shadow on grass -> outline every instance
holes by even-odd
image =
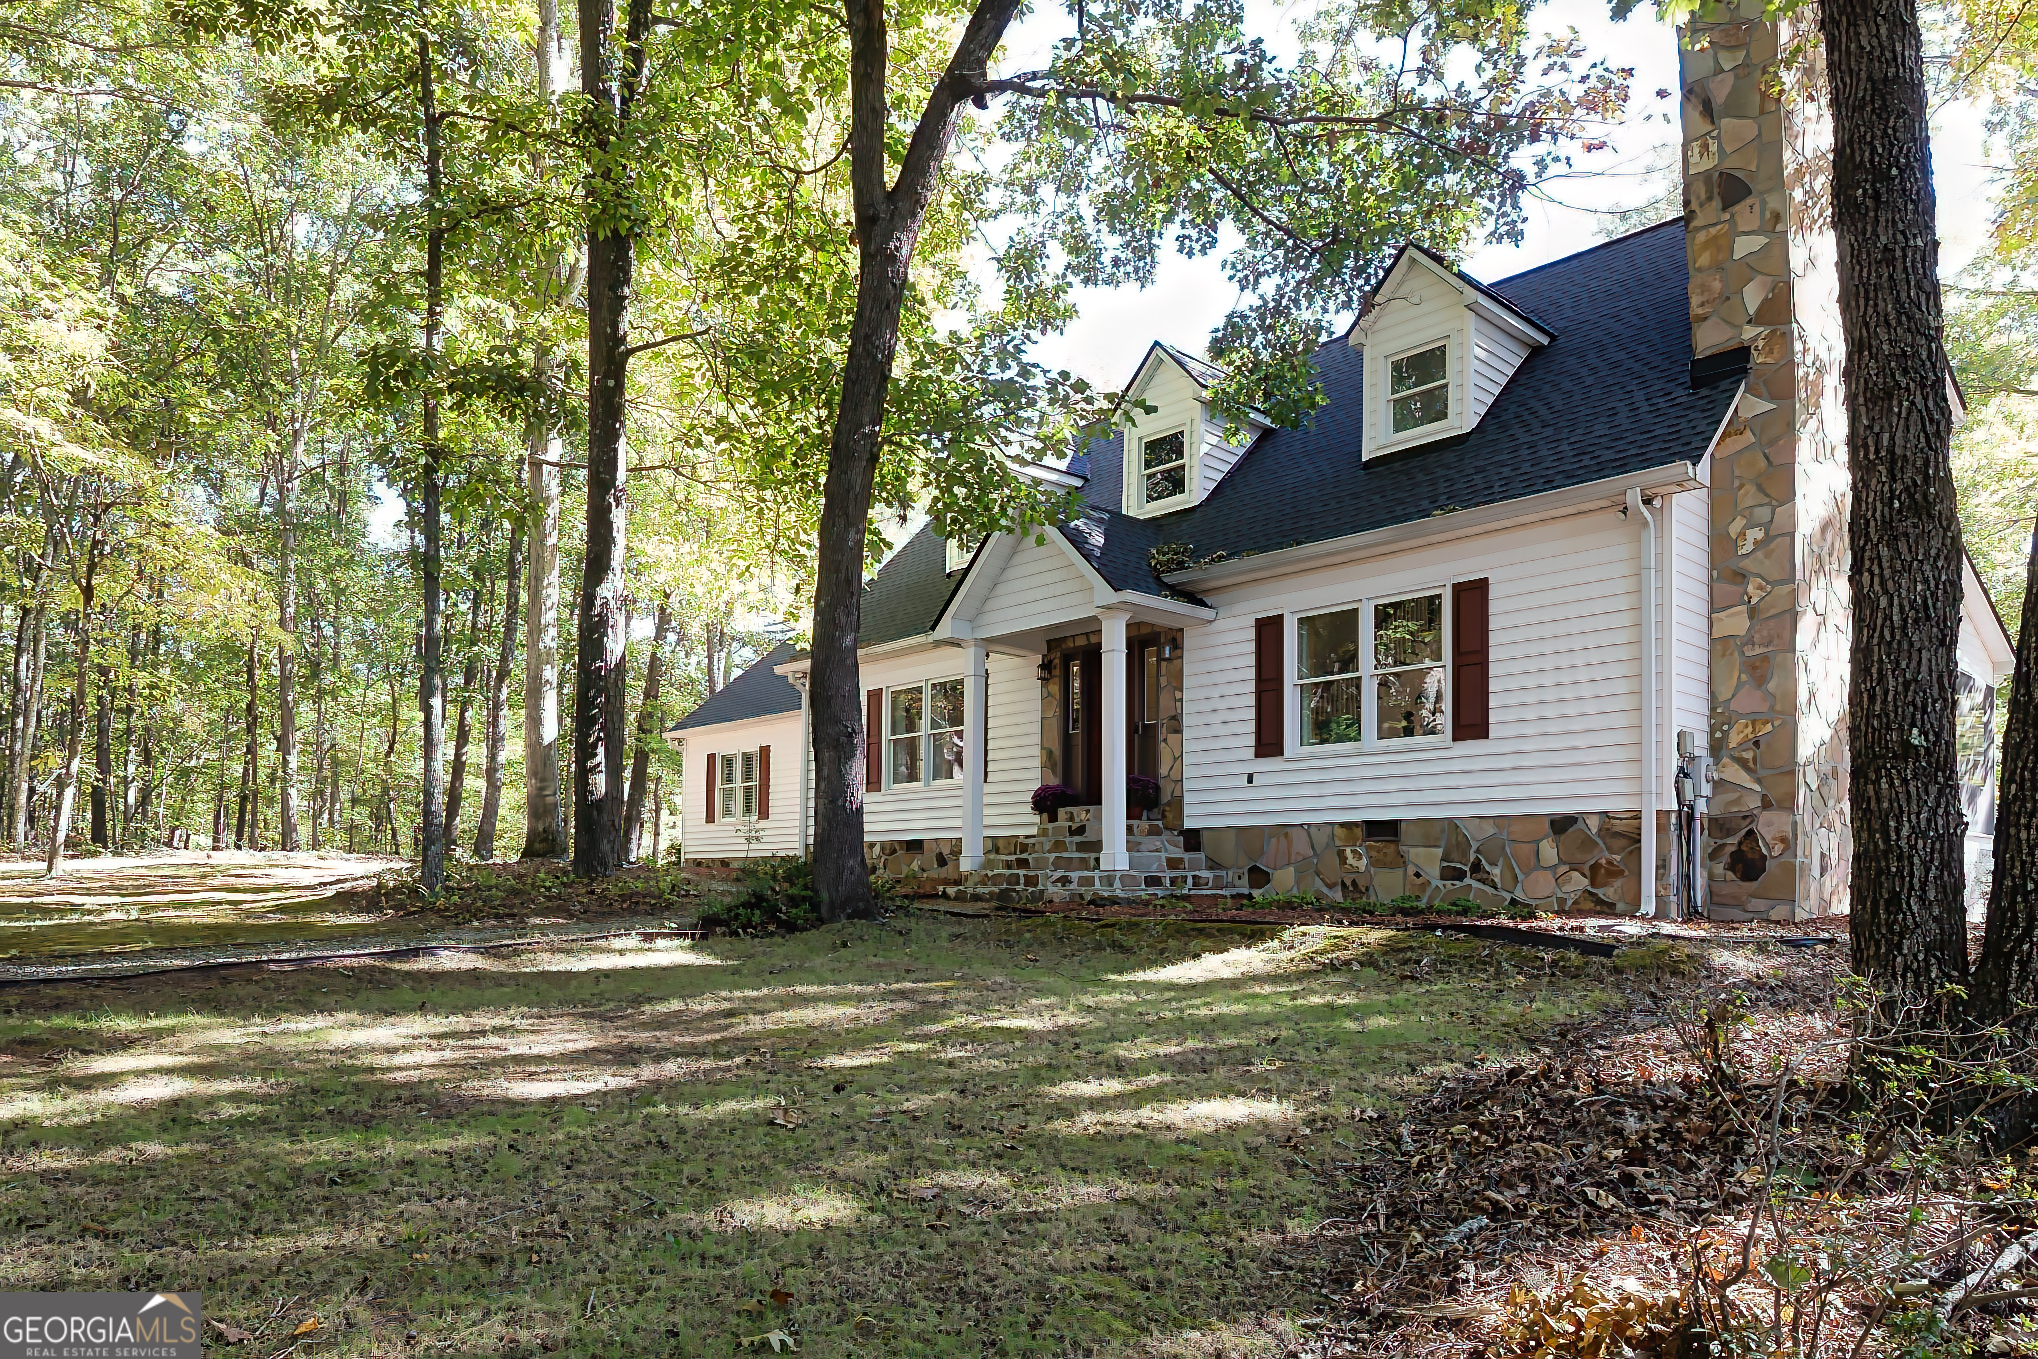
[[[1428,1085],[1446,1065],[1532,1046],[1541,1025],[1599,1003],[1581,962],[1535,977],[1493,964],[1491,946],[1361,930],[1246,931],[1147,923],[1099,927],[907,917],[891,926],[845,926],[787,940],[581,945],[523,953],[71,985],[0,994],[0,1275],[22,1288],[202,1287],[210,1314],[259,1333],[265,1356],[314,1316],[319,1354],[728,1354],[776,1329],[799,1337],[806,1354],[1267,1354],[1325,1300],[1268,1266],[1275,1245],[1326,1215],[1328,1171],[1351,1151],[1352,1119]]]

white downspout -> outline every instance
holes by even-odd
[[[1640,518],[1642,683],[1640,705],[1641,727],[1640,874],[1639,914],[1653,918],[1657,913],[1656,887],[1657,721],[1657,626],[1655,522],[1638,487],[1629,487],[1626,494],[1627,512]]]

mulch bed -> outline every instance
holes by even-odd
[[[1844,948],[1785,948],[1760,942],[1668,959],[1657,975],[1605,974],[1622,1000],[1596,1017],[1549,1031],[1532,1060],[1487,1064],[1448,1077],[1398,1114],[1362,1110],[1349,1136],[1350,1156],[1317,1168],[1338,1186],[1339,1214],[1280,1248],[1281,1266],[1311,1284],[1324,1316],[1298,1354],[1313,1356],[1464,1356],[1514,1353],[1501,1339],[1512,1293],[1567,1287],[1566,1280],[1627,1281],[1674,1293],[1696,1233],[1745,1214],[1765,1191],[1760,1150],[1746,1130],[1778,1096],[1776,1072],[1789,1068],[1792,1095],[1802,1106],[1838,1112],[1846,1097],[1844,1062],[1830,1026],[1837,980],[1847,967]],[[1732,1058],[1743,1082],[1732,1090],[1704,1077],[1701,1006],[1723,986],[1740,992],[1747,1022],[1733,1029]],[[1791,1148],[1800,1173],[1826,1179],[1852,1156],[1839,1137],[1819,1135]]]

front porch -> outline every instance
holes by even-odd
[[[965,871],[961,885],[947,890],[947,895],[961,899],[991,898],[1003,902],[1066,901],[1097,895],[1163,895],[1227,891],[1228,874],[1209,868],[1203,853],[1186,849],[1182,832],[1150,819],[1125,822],[1126,867],[1105,868],[1101,807],[1063,808],[1060,819],[1040,818],[1035,835],[990,839],[980,867]]]

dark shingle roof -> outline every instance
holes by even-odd
[[[946,571],[946,545],[930,526],[921,529],[888,559],[864,589],[858,647],[865,648],[914,636],[930,629],[963,576],[959,570],[953,578]]]
[[[801,704],[799,692],[787,679],[775,673],[774,667],[792,659],[796,649],[789,643],[780,643],[675,724],[675,731],[799,711]]]
[[[1267,431],[1200,505],[1146,521],[1119,514],[1121,439],[1097,440],[1088,450],[1092,512],[1063,532],[1115,587],[1159,594],[1167,590],[1146,565],[1146,551],[1160,542],[1188,542],[1196,554],[1264,552],[1423,519],[1440,510],[1473,508],[1703,456],[1739,387],[1729,379],[1693,392],[1683,225],[1680,221],[1640,231],[1487,287],[1559,337],[1530,354],[1472,432],[1458,438],[1361,463],[1362,356],[1340,337],[1319,349],[1316,362],[1326,400],[1303,428]]]
[[[1437,511],[1475,508],[1703,456],[1738,390],[1735,371],[1693,391],[1683,222],[1672,220],[1492,284],[1478,284],[1557,337],[1529,354],[1474,430],[1456,438],[1361,463],[1362,360],[1342,336],[1320,348],[1315,361],[1326,401],[1300,429],[1266,431],[1200,505],[1149,520],[1120,514],[1122,435],[1093,441],[1070,465],[1088,478],[1089,511],[1061,531],[1114,588],[1193,599],[1156,578],[1147,563],[1150,550],[1163,542],[1189,543],[1197,556],[1266,552],[1428,518]],[[943,543],[925,529],[889,561],[865,590],[860,647],[913,636],[932,627],[960,578],[946,576]]]

